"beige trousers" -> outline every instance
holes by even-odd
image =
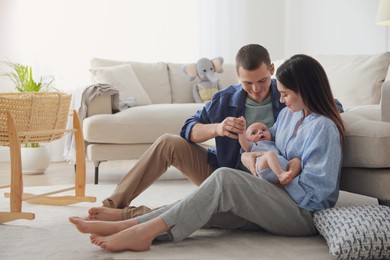
[[[188,142],[183,138],[177,135],[165,134],[158,138],[140,158],[131,170],[121,179],[112,195],[103,201],[104,207],[119,208],[125,208],[124,215],[128,218],[133,216],[126,213],[131,201],[144,191],[160,177],[170,166],[174,166],[181,172],[191,181],[198,186],[206,179],[210,176],[213,171],[212,166],[207,161],[207,149],[200,146],[200,145]]]

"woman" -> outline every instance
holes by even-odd
[[[313,212],[334,206],[339,195],[339,176],[342,159],[342,148],[344,141],[344,126],[335,104],[326,73],[317,61],[307,55],[295,55],[283,63],[276,73],[278,90],[281,94],[281,101],[288,106],[281,111],[271,131],[278,149],[286,159],[300,158],[302,163],[302,172],[289,183],[282,187],[236,169],[219,168],[194,192],[182,200],[139,217],[118,222],[88,221],[71,216],[70,221],[76,225],[80,232],[91,233],[91,241],[98,246],[113,251],[125,250],[142,251],[149,249],[154,238],[166,232],[175,243],[181,241],[198,229],[206,227],[261,229],[277,235],[295,236],[314,235],[316,231],[312,219]],[[246,167],[255,173],[255,160],[257,153],[243,153],[242,160]]]

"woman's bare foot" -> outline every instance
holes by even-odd
[[[89,213],[88,219],[91,220],[99,220],[112,221],[116,221],[123,220],[123,209],[112,208],[104,207],[94,207],[90,209],[89,209],[88,213]]]
[[[71,223],[75,224],[78,230],[82,233],[86,233],[93,234],[101,236],[108,236],[116,233],[131,227],[137,225],[138,223],[136,219],[132,219],[123,221],[112,222],[108,221],[90,221],[77,217],[70,217],[69,220]]]
[[[108,236],[96,236],[91,242],[94,244],[110,251],[121,251],[125,250],[138,251],[145,251],[149,250],[152,242],[153,238],[148,238],[141,232],[140,232],[139,228],[134,227],[134,228],[127,229],[112,235]]]
[[[121,251],[125,250],[138,251],[145,251],[149,250],[153,240],[156,236],[163,233],[168,231],[170,229],[168,227],[162,219],[158,217],[150,221],[136,225],[130,228],[121,231],[115,234],[109,236],[105,236],[91,235],[90,238],[92,243],[110,251]]]

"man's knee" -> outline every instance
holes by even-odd
[[[172,148],[170,149],[174,149],[176,146],[181,145],[186,142],[187,142],[185,139],[180,136],[168,133],[166,133],[162,135],[155,141],[156,146],[161,147],[167,147],[164,149]]]

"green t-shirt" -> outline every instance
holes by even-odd
[[[274,119],[272,107],[272,103],[271,96],[267,97],[264,101],[259,103],[252,100],[248,98],[246,99],[245,108],[245,117],[247,124],[247,126],[254,122],[259,121],[261,121],[265,123],[269,127],[271,127],[274,123]]]
[[[248,98],[246,99],[245,108],[245,112],[246,126],[247,126],[254,122],[261,121],[265,123],[269,128],[273,125],[275,120],[274,119],[272,107],[272,101],[271,96],[267,97],[264,101],[259,103],[252,100]],[[244,171],[249,172],[249,171],[242,163],[240,159],[239,169]]]

